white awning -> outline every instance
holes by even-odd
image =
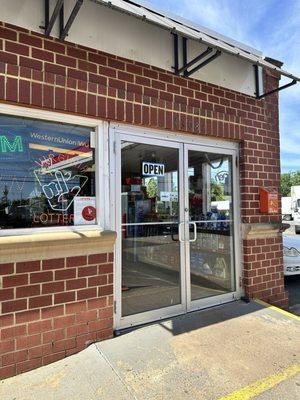
[[[300,82],[300,78],[274,65],[266,60],[262,53],[248,46],[226,37],[194,23],[173,15],[168,15],[163,11],[155,9],[153,6],[143,3],[127,0],[90,0],[92,1],[130,15],[146,22],[154,24],[171,32],[176,33],[190,39],[203,43],[220,51],[240,58],[260,67],[265,67],[278,72],[282,75],[294,80]]]

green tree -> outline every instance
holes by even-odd
[[[300,171],[297,171],[293,172],[285,173],[281,174],[281,194],[283,197],[287,197],[291,195],[291,186],[293,186],[300,185]]]
[[[154,178],[150,178],[146,185],[146,190],[149,198],[152,198],[157,197],[157,180]]]
[[[214,181],[212,181],[211,184],[211,200],[214,201],[221,201],[225,200],[224,191],[224,187],[216,182]]]

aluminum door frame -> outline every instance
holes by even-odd
[[[177,315],[185,313],[187,308],[186,299],[186,279],[185,256],[185,242],[179,242],[180,250],[180,279],[181,303],[177,305],[165,307],[128,316],[122,317],[121,310],[122,312],[122,247],[121,198],[121,142],[126,141],[134,143],[138,143],[164,147],[178,149],[179,205],[179,218],[178,225],[183,221],[184,209],[184,184],[183,157],[183,144],[178,142],[174,142],[156,139],[149,137],[136,136],[129,133],[117,133],[114,139],[113,151],[115,154],[115,191],[116,195],[115,204],[115,226],[117,233],[117,238],[115,248],[115,308],[115,315],[114,326],[116,330],[124,329],[132,326],[139,325],[171,317]]]
[[[109,146],[109,179],[110,205],[107,218],[111,229],[117,231],[118,235],[115,247],[114,274],[114,329],[118,330],[153,321],[164,319],[181,314],[233,301],[240,298],[243,294],[242,281],[242,243],[240,211],[239,170],[239,143],[182,133],[163,131],[123,124],[110,123],[107,132]],[[140,320],[141,313],[121,319],[121,271],[120,233],[117,224],[121,224],[121,219],[117,220],[118,208],[120,214],[121,187],[118,183],[121,177],[117,178],[120,170],[120,148],[117,149],[120,135],[129,136],[133,142],[150,143],[149,140],[156,140],[160,143],[178,143],[182,148],[180,161],[185,168],[188,161],[185,152],[189,149],[200,151],[229,154],[233,156],[232,164],[234,225],[234,246],[236,291],[226,294],[188,302],[187,298],[191,299],[190,288],[187,284],[187,276],[190,280],[190,265],[186,266],[186,254],[190,255],[185,242],[183,251],[181,251],[181,270],[182,278],[181,282],[182,298],[181,307],[173,306],[143,313],[144,318]],[[187,178],[184,173],[183,167],[179,173],[180,180],[179,184],[181,204],[187,205],[187,198],[181,199],[183,187],[186,192]],[[180,222],[184,221],[184,215],[180,218]],[[183,280],[185,280],[183,289]],[[119,158],[117,156],[119,150]]]
[[[240,231],[239,214],[239,202],[236,200],[239,199],[239,192],[237,183],[238,175],[237,164],[238,166],[238,153],[236,149],[230,149],[219,147],[214,149],[213,147],[200,144],[184,144],[184,186],[185,200],[184,207],[185,213],[184,217],[185,227],[185,237],[189,238],[189,196],[188,161],[188,153],[190,150],[215,154],[222,154],[232,156],[232,189],[233,225],[232,223],[233,231],[232,241],[233,253],[233,258],[232,262],[235,276],[235,291],[219,295],[207,297],[202,299],[191,300],[190,249],[190,244],[189,239],[185,241],[186,278],[187,312],[195,311],[201,309],[226,303],[232,301],[241,297],[240,282],[241,284],[240,273],[241,275],[240,266],[239,237],[238,232]]]

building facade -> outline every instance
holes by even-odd
[[[215,55],[211,62],[188,76],[188,61],[176,56],[176,34],[136,18],[131,11],[124,14],[102,2],[85,1],[64,40],[59,39],[59,21],[55,23],[50,35],[45,35],[45,3],[28,0],[10,5],[8,1],[0,25],[0,199],[0,283],[0,377],[5,378],[44,365],[80,351],[94,341],[111,338],[120,329],[239,299],[243,297],[260,299],[287,308],[288,299],[284,288],[280,207],[270,213],[260,211],[259,188],[263,187],[278,194],[280,179],[278,92],[259,99],[255,94],[259,82],[263,94],[279,87],[279,64],[273,61],[274,68],[253,69],[253,63],[226,52]],[[189,58],[194,59],[200,51],[209,51],[203,43],[189,40]],[[65,20],[74,7],[71,1],[65,1]],[[262,60],[261,54],[244,46],[243,50]],[[50,17],[59,1],[50,3]],[[179,48],[188,44],[179,34]]]

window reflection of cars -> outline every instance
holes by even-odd
[[[284,275],[287,276],[296,275],[300,274],[300,238],[295,236],[287,235],[283,235],[283,248],[284,270]]]

